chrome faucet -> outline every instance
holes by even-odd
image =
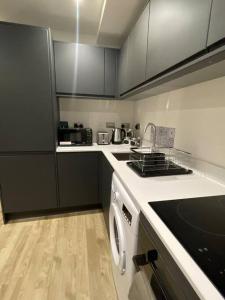
[[[156,127],[154,123],[149,122],[146,126],[144,130],[144,135],[149,127],[153,128],[153,135],[152,142],[152,146],[150,147],[150,151],[153,152],[156,150]],[[151,133],[152,131],[150,131],[150,141],[151,139]]]

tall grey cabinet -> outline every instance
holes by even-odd
[[[21,25],[6,23],[0,23],[0,99],[0,152],[39,151],[54,151],[55,147],[54,122],[53,104],[54,90],[51,71],[51,43],[49,30],[43,28]]]
[[[2,204],[4,213],[24,212],[34,210],[48,209],[57,207],[56,186],[56,175],[55,152],[56,139],[55,124],[55,94],[52,64],[52,49],[50,31],[44,28],[15,24],[0,22],[0,39],[1,43],[0,50],[0,121],[0,187]]]
[[[128,47],[128,70],[127,74],[128,80],[128,89],[131,89],[145,81],[146,73],[146,61],[147,49],[148,33],[149,11],[150,4],[148,4],[139,18],[137,22],[131,32],[129,36]]]
[[[211,17],[209,30],[208,41],[207,45],[209,46],[225,38],[225,1],[223,0],[213,0],[212,5]]]
[[[208,28],[211,5],[211,0],[150,0],[150,7],[149,30],[148,42],[147,65],[147,79],[151,78],[192,56],[206,48]]]

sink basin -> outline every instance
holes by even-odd
[[[130,160],[130,156],[131,152],[122,152],[118,153],[112,153],[117,160],[122,161],[126,161]]]

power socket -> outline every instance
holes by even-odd
[[[130,128],[130,123],[121,123],[121,128],[128,129]]]
[[[115,122],[106,122],[106,128],[115,128]]]

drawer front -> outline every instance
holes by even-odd
[[[0,156],[0,178],[1,194],[4,213],[10,213],[45,210],[57,208],[56,179],[56,167],[55,156],[54,154],[32,155],[22,155],[16,155]]]

